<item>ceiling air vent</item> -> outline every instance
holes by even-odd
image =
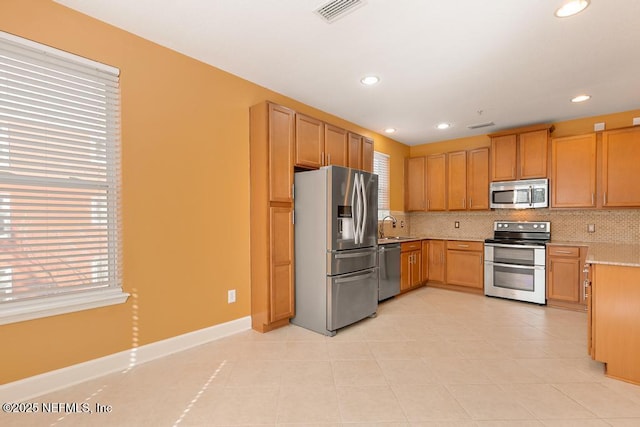
[[[495,123],[491,121],[491,122],[480,123],[476,124],[468,125],[467,128],[470,129],[477,129],[492,126],[496,125],[495,124]]]
[[[362,0],[333,0],[317,9],[315,12],[323,18],[326,22],[331,23],[340,18],[353,11],[366,3]]]

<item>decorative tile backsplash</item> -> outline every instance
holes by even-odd
[[[401,215],[410,224],[406,233],[401,233],[391,229],[390,221],[386,220],[385,229],[389,228],[389,235],[412,235],[439,238],[484,239],[493,236],[493,222],[499,220],[524,221],[550,221],[552,240],[556,241],[579,242],[605,242],[636,243],[640,242],[640,209],[602,210],[563,210],[541,209],[509,210],[497,209],[497,210],[478,212],[448,212],[436,213],[430,212],[406,213],[393,213],[398,219]],[[588,224],[595,224],[595,233],[588,233]],[[459,221],[459,228],[455,228],[455,221]]]

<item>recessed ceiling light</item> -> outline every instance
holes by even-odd
[[[386,128],[384,131],[384,132],[389,134],[397,132],[395,128]]]
[[[584,94],[575,97],[571,99],[571,102],[576,103],[578,103],[586,101],[590,99],[592,97],[589,95]]]
[[[441,123],[437,125],[436,128],[442,130],[447,129],[452,126],[448,123]]]
[[[362,84],[367,85],[373,85],[377,84],[380,80],[381,79],[377,76],[371,75],[370,76],[366,76],[364,77],[360,80]]]
[[[582,11],[588,7],[590,3],[590,0],[571,0],[566,2],[559,8],[555,11],[555,16],[560,18],[569,17],[574,15]]]

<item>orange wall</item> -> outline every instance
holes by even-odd
[[[124,304],[0,326],[1,351],[0,384],[129,349],[133,344],[142,345],[250,315],[249,232],[249,107],[268,99],[375,139],[375,149],[392,155],[393,206],[402,207],[402,161],[409,153],[408,147],[202,63],[66,8],[48,0],[2,0],[0,30],[14,34],[120,68],[122,104],[123,281],[125,290],[134,295]],[[237,303],[226,304],[227,289],[237,289]],[[138,339],[131,328],[135,304],[138,311]]]

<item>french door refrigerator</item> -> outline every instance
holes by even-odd
[[[377,243],[377,207],[378,179],[377,175],[354,169],[336,166],[327,166],[314,171],[296,172],[294,178],[295,268],[295,292],[296,314],[291,323],[325,335],[332,336],[341,328],[376,314],[378,298]]]

